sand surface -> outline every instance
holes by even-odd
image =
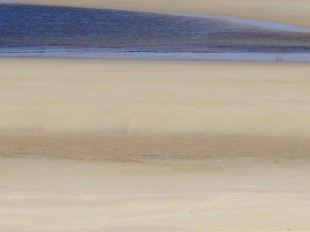
[[[190,2],[187,0],[110,0],[91,0],[87,1],[79,0],[64,1],[58,0],[15,0],[11,2],[24,3],[31,3],[50,4],[76,6],[115,8],[124,8],[148,10],[174,11],[179,12],[203,13],[250,18],[265,20],[301,26],[310,27],[310,22],[309,18],[310,12],[310,5],[308,0],[229,0],[191,0]]]
[[[310,139],[310,99],[309,84],[310,66],[305,64],[224,63],[156,61],[61,60],[60,60],[2,59],[0,63],[0,133],[31,133],[39,135],[62,134],[89,134],[126,136],[149,135],[162,135],[249,136],[290,137]]]
[[[310,137],[310,91],[310,66],[302,64],[201,62],[144,61],[0,59],[0,231],[16,232],[51,231],[88,231],[92,232],[107,231],[253,231],[309,231],[310,197]]]
[[[99,161],[89,161],[42,158],[0,158],[0,230],[9,232],[58,231],[56,232],[87,231],[93,232],[106,231],[112,232],[173,231],[273,231],[310,231],[309,217],[310,211],[310,186],[309,181],[310,175],[309,166],[300,163],[309,163],[309,159],[301,158],[291,160],[287,158],[274,157],[260,158],[241,157],[222,161],[209,159],[200,160],[205,166],[199,167],[189,160],[185,161],[176,160],[172,163],[135,162]]]

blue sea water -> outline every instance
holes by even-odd
[[[0,4],[0,57],[57,57],[84,58],[151,59],[221,60],[302,61],[306,62],[310,61],[310,32],[306,30],[284,30],[272,29],[272,24],[267,27],[263,25],[248,24],[241,19],[227,20],[227,18],[202,16],[163,13],[141,12],[107,9],[96,9],[32,5]]]

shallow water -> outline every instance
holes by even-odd
[[[94,58],[108,58],[129,56],[147,59],[152,57],[161,58],[182,59],[182,53],[185,59],[195,59],[195,54],[200,59],[212,59],[212,57],[222,57],[225,61],[225,53],[229,59],[235,60],[233,54],[236,54],[236,60],[241,53],[245,60],[249,59],[249,54],[257,54],[262,60],[262,55],[271,56],[275,59],[289,60],[297,56],[303,61],[308,61],[310,52],[310,33],[289,31],[274,30],[257,26],[228,21],[224,18],[215,17],[196,17],[188,15],[176,15],[118,10],[77,8],[48,6],[4,4],[0,4],[0,57],[31,57],[35,56],[46,57],[71,57]]]

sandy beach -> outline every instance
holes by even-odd
[[[208,231],[237,232],[246,231],[257,232],[310,231],[310,119],[310,64],[278,62],[269,63],[239,62],[214,62],[54,59],[15,59],[0,59],[0,231],[11,232],[117,232],[172,231],[197,232]],[[308,0],[140,0],[77,0],[71,1],[49,0],[14,0],[8,3],[33,3],[57,5],[211,14],[241,17],[288,24],[303,27],[310,27],[310,5]]]
[[[257,63],[231,63],[155,61],[62,60],[18,59],[2,59],[0,63],[1,87],[0,133],[13,132],[31,133],[40,135],[61,134],[88,134],[131,136],[147,135],[170,136],[180,135],[227,136],[247,136],[278,137],[310,139],[310,111],[307,107],[310,99],[309,84],[310,66],[305,64]]]
[[[208,159],[198,161],[205,164],[205,168],[197,168],[194,163],[175,160],[174,164],[146,162],[142,163],[106,161],[107,162],[41,158],[1,158],[0,166],[1,170],[0,205],[0,227],[1,231],[62,231],[111,231],[115,232],[132,231],[223,231],[227,232],[256,231],[282,232],[287,231],[309,231],[310,226],[308,218],[310,206],[309,193],[309,169],[303,162],[309,164],[309,160],[304,158],[290,159],[283,157],[272,157],[258,158],[240,157],[235,159],[231,158],[223,161]]]
[[[168,11],[179,12],[196,13],[213,14],[249,18],[283,23],[306,27],[310,27],[309,15],[310,7],[308,0],[240,0],[220,0],[216,1],[208,0],[191,0],[190,3],[186,0],[145,0],[141,1],[133,0],[93,0],[87,1],[77,0],[71,1],[49,0],[14,0],[14,3],[33,3],[59,5],[110,8],[119,8],[145,10],[158,11]]]
[[[310,225],[307,219],[310,207],[309,165],[310,141],[309,79],[310,67],[304,64],[151,61],[133,61],[38,59],[0,59],[0,66],[0,231],[289,231],[309,231]]]

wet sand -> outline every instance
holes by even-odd
[[[257,19],[289,24],[306,27],[310,27],[309,14],[310,10],[310,6],[307,0],[240,0],[233,1],[229,0],[211,1],[213,0],[192,0],[190,5],[187,0],[158,0],[154,1],[150,0],[139,1],[131,0],[120,0],[116,1],[112,0],[92,0],[87,2],[80,0],[68,1],[64,2],[59,0],[16,0],[13,2],[22,3],[30,3],[51,4],[77,6],[93,7],[116,8],[125,8],[145,10],[153,10],[198,13],[216,14],[220,15],[240,17]]]
[[[62,58],[66,57],[103,58],[113,59],[118,58],[139,59],[177,59],[216,60],[221,59],[226,60],[261,61],[274,60],[310,62],[310,33],[300,32],[296,29],[281,25],[264,28],[259,28],[259,25],[249,25],[245,22],[226,22],[224,18],[202,18],[160,14],[101,9],[70,8],[66,7],[17,5],[6,4],[0,7],[0,20],[7,22],[0,25],[1,34],[0,57],[49,57]]]

